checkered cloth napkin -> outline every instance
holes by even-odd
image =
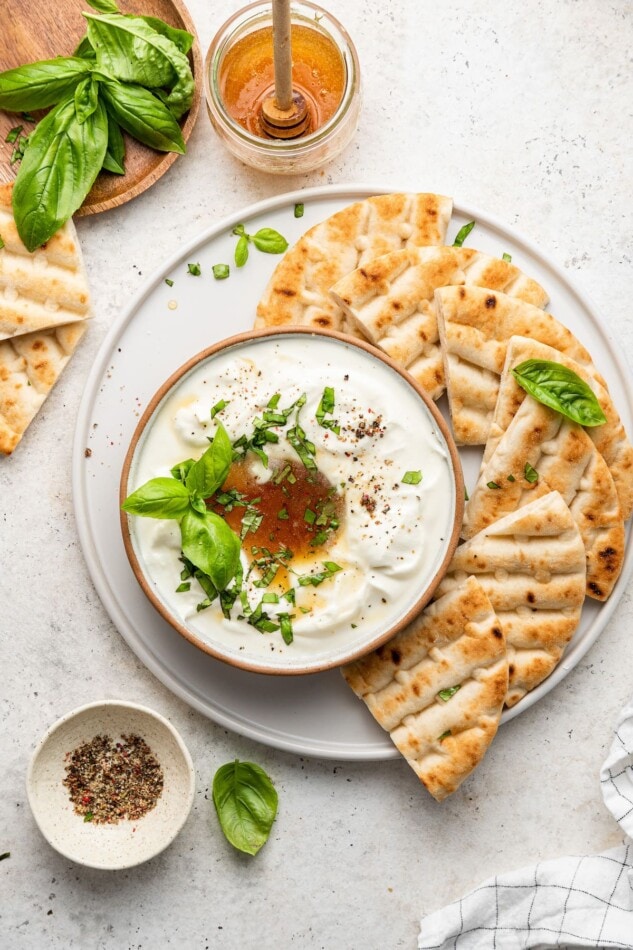
[[[597,855],[554,859],[489,879],[462,898],[422,919],[418,943],[419,950],[524,950],[528,948],[613,948],[633,950],[633,795],[633,703],[633,699],[620,715],[610,752],[601,770],[601,786],[605,803],[626,835],[621,846]]]

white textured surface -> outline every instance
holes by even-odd
[[[450,194],[515,224],[580,278],[612,326],[628,360],[633,360],[633,326],[629,319],[632,176],[629,54],[632,12],[627,0],[563,0],[559,3],[461,0],[443,6],[400,0],[385,3],[331,0],[327,8],[340,17],[357,44],[366,88],[361,128],[346,155],[322,172],[287,180],[248,171],[223,151],[202,110],[187,153],[153,189],[120,209],[78,222],[96,306],[96,319],[67,371],[13,458],[0,462],[1,527],[0,624],[3,645],[1,850],[12,853],[1,865],[3,947],[362,948],[414,947],[419,916],[448,902],[489,875],[562,854],[600,851],[619,843],[620,832],[602,805],[598,775],[618,712],[630,694],[633,665],[630,590],[598,643],[557,689],[502,730],[477,773],[461,792],[440,806],[428,797],[404,762],[352,765],[295,758],[228,733],[180,703],[144,669],[112,626],[92,587],[78,546],[70,497],[71,442],[77,408],[91,361],[118,310],[159,262],[210,223],[252,201],[305,185],[365,180]],[[113,874],[74,866],[47,846],[28,811],[24,784],[27,762],[37,739],[55,719],[75,706],[99,698],[123,698],[146,704],[170,718],[189,747],[198,771],[197,801],[183,832],[165,853],[140,868]],[[208,788],[215,768],[236,756],[260,762],[277,784],[281,808],[269,842],[255,860],[233,853],[215,822]],[[188,0],[203,48],[237,3]]]

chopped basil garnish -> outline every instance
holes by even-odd
[[[452,735],[452,733],[450,729],[448,729],[439,736],[437,740],[439,742],[441,742],[446,738]]]
[[[525,462],[524,477],[527,482],[532,483],[536,483],[539,478],[539,473],[531,466],[529,462]]]
[[[419,470],[415,471],[406,471],[401,480],[402,484],[407,484],[416,485],[420,483],[422,479],[422,472]]]
[[[89,811],[85,813],[83,821],[86,823],[92,822],[94,816],[92,812]]]
[[[0,249],[4,248],[5,247],[5,243],[1,235],[0,236]]]
[[[283,508],[278,511],[277,516],[278,520],[289,520],[289,516],[288,512],[286,508]]]
[[[304,203],[296,203],[294,206],[294,217],[299,218],[303,217],[304,213]]]
[[[340,433],[340,427],[337,420],[331,419],[326,419],[325,416],[333,413],[335,405],[335,396],[333,387],[325,387],[324,391],[316,411],[315,417],[319,425],[332,431],[338,436]]]
[[[512,261],[512,257],[509,253],[505,252],[504,252],[502,256],[502,260],[509,263]]]
[[[173,287],[174,283],[173,279],[167,278],[165,278],[165,284],[170,287]]]
[[[199,263],[194,263],[190,262],[187,266],[188,272],[190,275],[197,276],[201,276],[201,268]]]
[[[282,613],[277,616],[280,622],[280,631],[283,639],[286,644],[289,645],[293,642],[293,633],[292,620],[294,615],[290,615],[286,613]]]
[[[177,587],[175,592],[179,593],[180,592],[190,591],[191,586],[190,582],[183,582]]]
[[[246,511],[241,520],[241,527],[240,538],[243,540],[249,532],[255,533],[260,526],[263,520],[263,515],[254,506],[248,506]]]
[[[217,403],[213,406],[210,412],[210,418],[214,419],[216,415],[224,409],[229,403],[229,402],[223,399]]]
[[[510,482],[515,482],[516,480],[514,475],[512,474],[511,474],[507,476],[507,480]]]
[[[216,280],[222,280],[228,278],[230,274],[230,270],[229,265],[222,263],[214,264],[212,268],[213,275]]]
[[[313,525],[315,522],[317,517],[314,511],[306,507],[304,514],[304,521],[308,524]]]
[[[444,702],[448,702],[461,688],[461,684],[455,686],[444,689],[438,692],[437,696]]]
[[[11,144],[15,143],[22,132],[24,127],[21,125],[14,127],[10,130],[5,139],[6,142]]]
[[[487,484],[487,488],[495,490],[500,489],[500,485],[493,481],[489,481]]]
[[[334,562],[328,561],[323,562],[324,571],[312,574],[298,576],[298,584],[303,587],[308,586],[318,586],[336,573],[343,569]]]
[[[461,247],[468,236],[475,226],[475,221],[471,221],[462,227],[458,232],[454,241],[453,246],[456,247]]]

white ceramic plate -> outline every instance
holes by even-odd
[[[257,301],[279,258],[252,250],[247,264],[224,281],[214,281],[211,269],[214,263],[232,263],[235,240],[230,230],[239,222],[251,233],[262,227],[276,227],[292,244],[305,230],[352,201],[394,189],[362,186],[332,186],[287,194],[253,205],[207,230],[155,273],[112,329],[99,352],[86,386],[77,422],[73,464],[73,494],[79,536],[91,576],[108,613],[133,651],[166,686],[201,712],[230,729],[270,745],[298,753],[347,760],[387,759],[399,755],[390,741],[344,683],[338,671],[282,679],[233,669],[196,649],[162,619],[142,593],[125,556],[118,518],[118,485],[124,457],[141,412],[160,385],[178,366],[213,342],[252,327]],[[540,282],[551,293],[549,309],[579,337],[606,378],[627,432],[633,432],[633,401],[630,395],[630,374],[603,319],[567,274],[529,241],[486,213],[458,204],[446,237],[449,244],[461,225],[472,219],[478,223],[467,245],[499,256],[506,251],[520,268]],[[586,601],[580,625],[560,664],[548,679],[502,717],[507,722],[545,695],[577,664],[608,623],[633,569],[633,555],[628,538],[624,572],[606,604]],[[461,451],[467,487],[474,485],[482,452],[472,449]],[[202,277],[187,274],[187,262],[200,262]],[[296,220],[293,211],[296,202],[305,204],[305,216]],[[166,276],[174,281],[173,288],[164,283]]]

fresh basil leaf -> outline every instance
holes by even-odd
[[[96,61],[96,53],[89,40],[87,35],[85,35],[80,42],[74,52],[73,56],[93,61]]]
[[[240,539],[220,516],[210,511],[203,514],[189,508],[181,521],[182,549],[184,556],[209,577],[218,591],[224,590],[235,575],[240,563]]]
[[[248,259],[249,253],[248,244],[248,240],[245,235],[241,235],[238,240],[235,250],[235,254],[234,256],[236,267],[242,267]]]
[[[189,510],[189,492],[182,482],[172,478],[158,477],[147,482],[126,498],[121,507],[125,511],[130,514],[161,519],[179,519]]]
[[[99,99],[95,111],[80,124],[76,115],[74,97],[71,92],[69,97],[52,109],[38,125],[29,138],[29,146],[24,156],[13,190],[13,210],[17,228],[23,242],[31,252],[47,241],[71,216],[83,202],[103,164],[108,141],[107,120],[104,106]]]
[[[195,464],[195,460],[190,458],[179,463],[170,469],[172,477],[176,479],[184,483],[186,480],[187,475],[191,468]]]
[[[147,25],[158,33],[166,37],[173,42],[182,53],[187,54],[193,45],[193,35],[187,31],[172,27],[163,21],[155,17],[144,15],[140,15],[139,19],[143,20]]]
[[[186,149],[181,130],[172,113],[155,95],[140,86],[104,79],[99,84],[109,112],[118,124],[131,135],[143,143],[160,151],[174,151],[184,155]]]
[[[288,247],[288,243],[284,237],[274,229],[268,228],[262,228],[252,235],[252,241],[256,248],[261,251],[267,253],[276,254],[283,253]]]
[[[106,154],[103,165],[104,169],[116,174],[125,174],[124,160],[125,158],[125,142],[119,126],[114,118],[107,112],[108,126],[108,142]]]
[[[88,22],[87,30],[90,41],[96,51],[98,66],[120,80],[139,84],[150,89],[167,88],[171,91],[163,100],[176,119],[183,115],[191,106],[195,87],[188,58],[168,36],[158,32],[140,17],[111,14],[100,16],[84,14]]]
[[[607,420],[595,395],[587,383],[571,370],[561,364],[547,360],[529,359],[512,369],[512,373],[518,384],[536,400],[584,426],[592,427],[604,424]]]
[[[120,12],[115,0],[86,0],[87,4],[100,13],[104,14]]]
[[[213,800],[222,831],[229,842],[237,849],[255,856],[268,839],[278,809],[278,795],[269,777],[261,767],[253,763],[236,760],[220,767],[215,774],[213,781]]]
[[[453,246],[456,247],[462,247],[465,240],[468,236],[475,226],[475,221],[471,221],[462,227],[458,232],[454,241]]]
[[[98,103],[98,83],[90,76],[79,82],[75,88],[74,97],[77,120],[81,125],[96,111]]]
[[[64,100],[80,79],[86,76],[91,71],[91,66],[85,59],[78,57],[60,57],[50,60],[45,60],[22,66],[0,73],[0,109],[17,112],[46,108]]]
[[[232,462],[233,451],[231,442],[224,427],[219,424],[211,444],[198,461],[191,466],[186,477],[186,487],[190,493],[196,492],[203,498],[209,498],[221,487],[226,478]]]

